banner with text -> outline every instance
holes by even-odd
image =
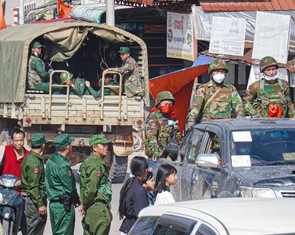
[[[183,14],[168,12],[167,15],[167,57],[172,58],[178,58],[187,60],[194,61],[194,45],[191,20],[191,15],[187,14]]]
[[[209,49],[209,53],[228,55],[243,56],[244,54],[244,47],[246,28],[246,23],[245,19],[213,16],[211,31],[210,44]]]
[[[255,32],[253,49],[252,58],[255,59],[260,59],[266,56],[271,56],[275,58],[279,63],[287,63],[288,56],[288,52],[290,36],[290,15],[283,15],[270,13],[260,12],[258,10],[256,17],[256,25]]]

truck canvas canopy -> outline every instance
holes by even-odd
[[[0,62],[0,103],[23,103],[26,89],[27,69],[30,50],[30,43],[40,37],[50,43],[49,57],[50,61],[57,62],[64,62],[71,58],[78,50],[82,46],[84,41],[88,39],[89,33],[100,39],[110,43],[119,44],[125,44],[136,47],[140,47],[140,50],[135,57],[140,65],[143,78],[144,86],[146,93],[146,102],[149,103],[148,80],[148,71],[147,60],[147,49],[143,40],[132,34],[118,28],[109,26],[83,22],[73,22],[69,23],[62,22],[43,24],[26,24],[14,27],[7,28],[0,31],[0,53],[1,57]]]

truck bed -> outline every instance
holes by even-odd
[[[104,97],[104,103],[101,98],[94,99],[91,95],[78,96],[73,94],[69,96],[68,101],[66,95],[52,95],[51,103],[49,94],[25,94],[25,103],[10,103],[0,104],[0,116],[4,118],[9,118],[23,120],[23,126],[29,126],[35,124],[47,124],[58,125],[62,124],[69,125],[110,125],[131,126],[136,124],[137,120],[144,120],[144,102],[141,97],[137,97],[127,98],[126,96],[122,96],[121,107],[121,112],[119,108],[119,96],[112,95]],[[29,123],[25,121],[30,118],[31,122]]]

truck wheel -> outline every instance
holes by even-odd
[[[128,162],[128,156],[118,156],[114,155],[113,160],[112,166],[110,170],[110,177],[112,181],[112,183],[122,183],[124,180],[126,175]]]
[[[142,140],[141,136],[137,133],[136,132],[132,132],[133,139],[134,151],[138,151],[142,149]]]

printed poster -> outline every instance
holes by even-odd
[[[168,12],[167,15],[167,51],[166,56],[170,58],[176,58],[194,61],[194,43],[192,29],[192,18],[190,14],[183,14]]]
[[[259,59],[259,60],[265,56],[271,56],[275,58],[278,63],[287,63],[288,56],[288,52],[290,37],[290,15],[275,14],[271,13],[262,12],[258,11],[256,17],[256,23],[254,39],[252,58],[255,59]]]
[[[246,23],[245,19],[235,18],[222,17],[218,17],[214,16],[212,22],[210,42],[209,49],[209,53],[227,55],[244,56],[244,47],[246,28]]]

